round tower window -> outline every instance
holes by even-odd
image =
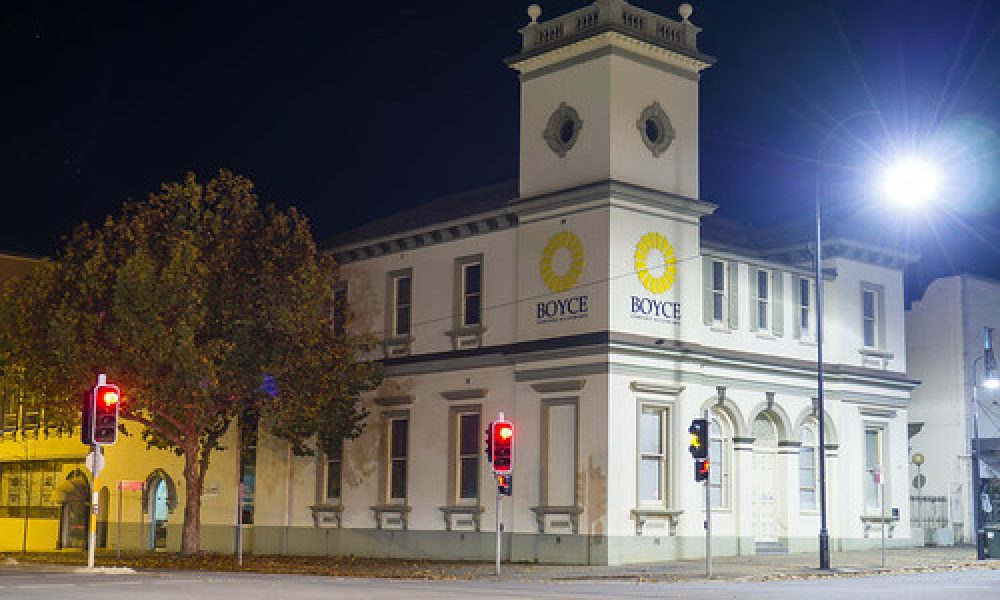
[[[551,115],[543,133],[543,137],[551,150],[564,158],[579,138],[583,124],[576,110],[562,102]]]
[[[641,138],[644,144],[654,157],[658,157],[669,148],[676,135],[669,118],[658,102],[654,102],[643,110],[636,124]]]

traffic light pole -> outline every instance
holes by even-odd
[[[498,578],[500,575],[500,568],[502,548],[502,496],[499,487],[499,482],[495,480],[496,488],[496,545],[495,568],[495,573]],[[495,474],[495,479],[497,479]]]
[[[711,522],[711,497],[710,490],[711,472],[712,466],[710,460],[709,465],[709,477],[705,479],[704,483],[705,489],[705,495],[706,517],[705,521],[706,543],[706,577],[710,579],[712,575]],[[703,417],[707,424],[709,417],[709,412],[706,408]]]
[[[97,515],[99,508],[98,476],[101,469],[101,462],[102,454],[100,445],[94,444],[91,447],[92,473],[91,484],[92,499],[91,508],[89,516],[88,547],[88,568],[93,569],[95,560],[96,535]]]

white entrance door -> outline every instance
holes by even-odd
[[[777,448],[776,431],[774,425],[768,417],[762,414],[756,420],[754,424],[755,441],[753,452],[752,520],[755,542],[779,542],[779,533],[776,515],[778,507],[777,498]]]

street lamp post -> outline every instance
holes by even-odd
[[[819,446],[819,496],[820,518],[819,543],[819,568],[825,570],[830,569],[830,550],[827,523],[826,483],[823,332],[823,305],[824,291],[822,267],[822,216],[820,171],[825,150],[835,133],[858,117],[876,115],[877,111],[865,109],[851,114],[835,123],[827,131],[818,148],[815,167],[815,245],[817,379],[817,411]],[[927,202],[934,194],[939,184],[938,174],[932,165],[916,157],[909,157],[898,161],[883,173],[882,193],[897,204],[913,206]]]
[[[973,441],[971,451],[971,472],[973,487],[972,499],[973,505],[973,520],[976,539],[976,551],[977,561],[986,559],[985,533],[982,510],[982,491],[979,459],[981,455],[979,428],[977,364],[982,360],[983,366],[983,386],[989,388],[995,388],[1000,387],[1000,378],[998,378],[996,361],[992,346],[992,328],[984,326],[984,345],[983,354],[975,358],[971,366],[972,384],[972,414]]]
[[[819,548],[819,569],[830,570],[830,560],[829,537],[827,526],[825,438],[825,424],[823,374],[823,322],[822,318],[823,296],[822,262],[822,233],[819,170],[819,162],[817,161],[815,208],[816,247],[815,252],[816,307],[817,377],[817,406],[819,461],[819,491],[820,513]],[[830,130],[820,149],[819,157],[836,128]]]

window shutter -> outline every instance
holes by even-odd
[[[759,269],[753,266],[748,266],[748,302],[749,328],[751,332],[757,331],[759,325],[758,318],[757,305],[759,289],[758,283]]]
[[[727,287],[726,291],[728,296],[729,303],[729,309],[728,322],[731,329],[738,329],[738,263],[731,261],[727,263],[728,270]]]
[[[710,257],[704,256],[703,261],[703,318],[705,324],[711,326],[713,322],[713,306],[712,267],[713,261]]]
[[[793,277],[794,288],[793,293],[793,334],[796,339],[801,339],[801,289],[803,278],[799,277]]]
[[[771,292],[772,296],[771,300],[773,309],[772,324],[772,333],[776,336],[782,336],[784,324],[783,317],[783,283],[784,275],[782,271],[774,270],[772,278],[772,288]]]
[[[877,295],[877,333],[878,339],[876,340],[878,349],[883,350],[887,349],[886,330],[886,316],[885,287],[879,287]]]

